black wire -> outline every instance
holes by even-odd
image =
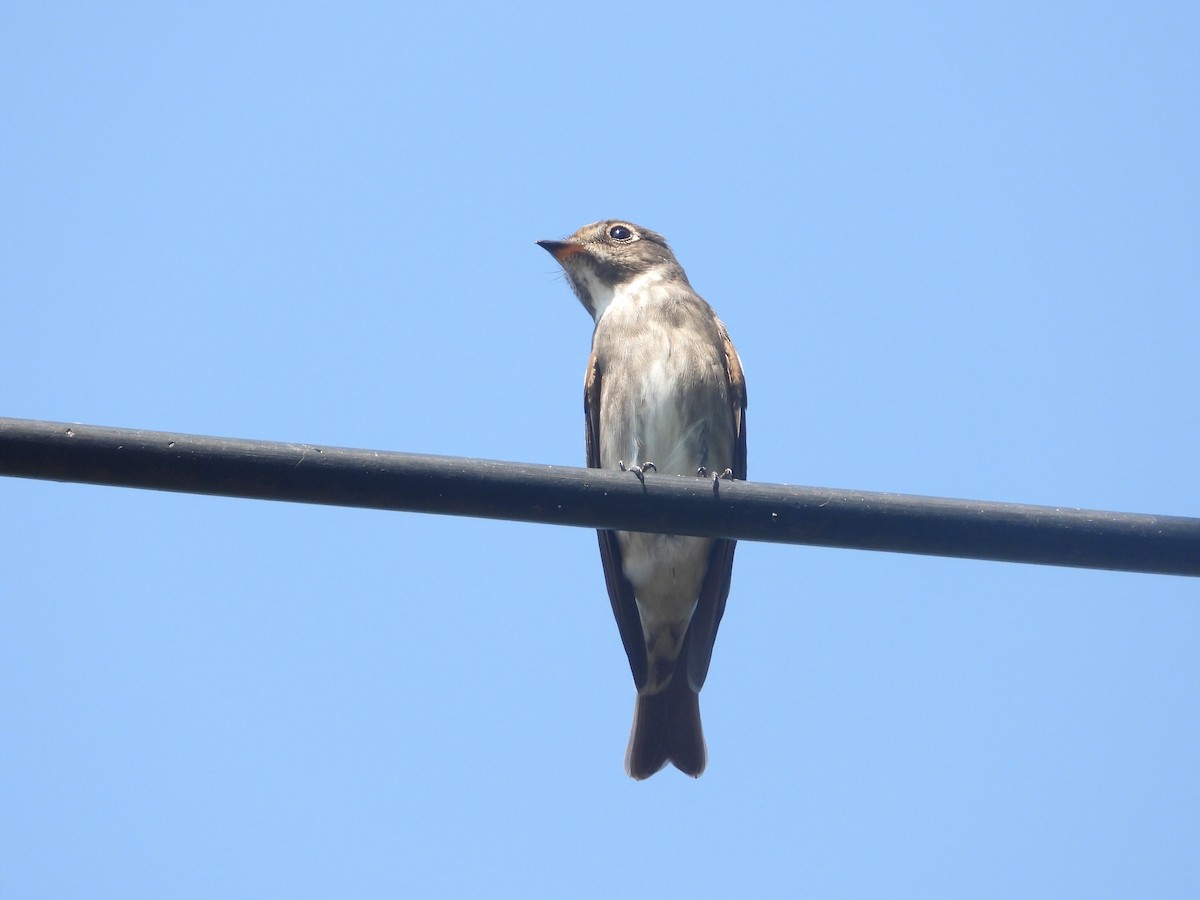
[[[647,473],[644,486],[631,473],[203,436],[0,418],[0,475],[236,497],[504,519],[560,525],[595,527],[1138,572],[1200,576],[1200,519],[743,482],[711,480]]]

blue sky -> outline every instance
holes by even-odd
[[[696,286],[726,320],[746,366],[753,480],[1195,516],[1200,513],[1200,354],[1200,12],[1194,3],[769,6],[305,5],[8,4],[0,14],[0,292],[6,309],[0,416],[562,464],[582,464],[582,376],[592,324],[536,241],[615,215],[664,232]],[[635,784],[621,770],[634,693],[588,530],[256,502],[2,479],[0,492],[0,893],[7,897],[773,896],[1182,897],[1200,894],[1200,587],[1195,580],[743,543],[703,703],[711,764],[698,782],[669,771]]]

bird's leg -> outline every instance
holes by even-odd
[[[622,472],[632,472],[644,486],[645,482],[644,473],[648,471],[656,471],[656,465],[651,461],[643,461],[640,465],[636,465],[629,467],[626,466],[623,460],[618,460],[618,466]]]

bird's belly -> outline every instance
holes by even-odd
[[[712,352],[648,322],[621,344],[619,353],[610,360],[601,382],[599,441],[599,466],[612,469],[654,462],[654,471],[646,476],[647,490],[653,490],[653,479],[668,475],[696,476],[701,466],[718,473],[732,466],[735,442],[732,405],[723,361]],[[664,652],[672,658],[694,609],[707,568],[712,539],[687,536],[618,532],[624,574],[633,586],[649,648],[662,632],[669,634],[673,648]]]
[[[701,466],[718,471],[732,465],[733,446],[732,419],[728,396],[722,385],[709,380],[689,380],[677,360],[669,359],[653,362],[639,377],[630,380],[602,402],[600,437],[600,463],[603,468],[621,468],[653,461],[657,473],[695,476]]]

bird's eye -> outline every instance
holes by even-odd
[[[633,234],[631,230],[626,225],[614,225],[608,230],[608,235],[615,240],[620,241],[626,241],[632,238]]]

